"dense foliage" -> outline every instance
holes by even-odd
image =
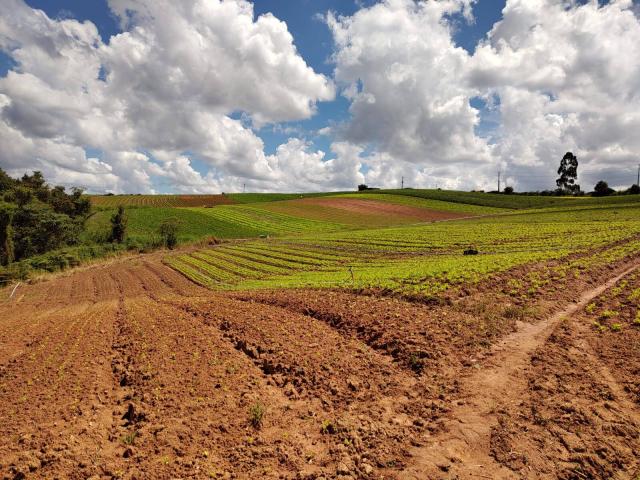
[[[26,174],[20,179],[13,179],[0,169],[0,254],[0,264],[4,265],[57,249],[78,244],[90,209],[90,202],[83,194],[82,190],[75,188],[68,194],[62,186],[50,187],[40,172],[35,172],[31,175]]]

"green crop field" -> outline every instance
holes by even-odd
[[[556,208],[549,211],[542,210],[429,224],[349,231],[338,231],[311,235],[305,234],[219,246],[193,253],[166,257],[167,263],[190,278],[208,287],[226,289],[281,288],[304,287],[320,288],[377,289],[411,295],[430,295],[464,282],[476,282],[488,276],[519,265],[564,257],[571,254],[603,249],[598,255],[608,261],[640,251],[640,205],[589,208],[585,207],[566,212]],[[462,251],[472,245],[481,252],[479,256],[463,256]],[[627,242],[622,245],[611,245],[616,242]]]
[[[232,193],[224,195],[233,201],[233,203],[240,204],[244,204],[265,203],[306,198],[312,198],[328,196],[332,196],[339,192],[319,192],[317,193]]]
[[[434,212],[440,220],[453,216],[477,217],[472,223],[481,235],[475,235],[468,222],[461,243],[476,243],[485,238],[493,238],[491,232],[499,224],[512,223],[520,225],[528,224],[575,222],[590,215],[590,222],[617,220],[627,220],[635,214],[640,196],[622,196],[603,199],[597,198],[574,198],[534,197],[558,202],[551,207],[528,210],[462,203],[477,198],[499,198],[503,204],[522,197],[474,193],[456,192],[404,190],[395,192],[337,193],[301,195],[297,194],[233,194],[222,196],[153,196],[137,195],[92,197],[92,201],[98,198],[102,202],[88,221],[86,237],[97,240],[107,236],[110,228],[109,220],[120,200],[127,200],[128,232],[129,242],[136,246],[156,246],[160,243],[158,229],[163,220],[174,217],[178,220],[178,243],[194,242],[211,237],[222,239],[247,239],[265,237],[284,237],[312,235],[317,242],[331,242],[344,245],[358,245],[361,250],[376,248],[380,245],[395,245],[403,252],[416,235],[430,239],[431,247],[436,247],[441,236],[453,241],[454,227],[427,227],[429,234],[422,232],[419,224],[429,224],[432,220],[429,215]],[[397,192],[444,194],[455,197],[456,201],[401,195]],[[199,206],[205,201],[233,202],[238,204]],[[405,232],[381,227],[413,226]],[[374,237],[369,233],[372,228],[378,229]],[[385,206],[395,207],[391,214]]]
[[[399,189],[397,190],[380,190],[375,193],[382,195],[387,194],[409,196],[455,203],[511,209],[520,209],[543,208],[557,206],[588,205],[610,205],[635,202],[640,202],[640,195],[627,195],[603,197],[587,197],[520,195],[510,195],[490,193],[441,190]]]
[[[413,224],[439,218],[440,214],[443,218],[467,215],[482,215],[502,212],[506,210],[487,207],[459,204],[394,195],[356,194],[339,194],[319,199],[312,199],[281,201],[260,204],[258,207],[268,212],[272,212],[316,220],[324,222],[335,223],[363,228]],[[396,206],[409,208],[394,208]]]
[[[440,211],[452,212],[473,215],[480,215],[498,213],[502,213],[511,208],[487,206],[468,203],[447,201],[423,197],[399,194],[387,193],[376,193],[360,192],[362,193],[338,194],[334,196],[337,198],[347,198],[371,200],[406,206],[429,209]]]
[[[224,205],[213,208],[172,208],[168,207],[146,208],[130,208],[126,210],[128,218],[128,237],[134,241],[144,243],[154,239],[158,234],[158,228],[162,221],[172,217],[177,219],[179,223],[178,237],[180,242],[194,241],[208,237],[225,238],[247,238],[309,232],[337,230],[346,228],[342,225],[323,222],[267,211],[253,205]],[[90,235],[106,234],[109,229],[109,220],[114,210],[102,210],[92,216],[88,223],[88,230]]]
[[[200,207],[222,205],[236,203],[232,199],[225,195],[93,195],[89,197],[91,202],[94,207],[99,209],[106,208],[116,208],[121,205],[125,207]]]

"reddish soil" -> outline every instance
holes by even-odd
[[[354,217],[367,216],[381,216],[387,218],[391,218],[398,217],[402,218],[413,219],[417,222],[443,220],[467,217],[470,215],[454,212],[433,210],[372,200],[345,198],[306,198],[294,201],[301,205],[314,205],[336,209],[356,214],[358,214]]]
[[[225,205],[234,203],[232,199],[225,195],[180,195],[176,206],[183,207],[205,207],[219,205]]]
[[[152,255],[93,267],[35,285],[20,286],[9,300],[10,288],[0,292],[0,478],[142,479],[149,478],[429,479],[434,478],[634,478],[638,473],[640,330],[633,322],[639,306],[631,293],[640,286],[640,276],[630,272],[639,262],[628,258],[605,272],[593,272],[566,279],[560,292],[551,283],[526,300],[512,297],[495,279],[464,291],[455,291],[433,304],[340,292],[300,291],[213,293],[189,282]],[[594,316],[607,309],[619,312],[623,330],[593,328]],[[597,312],[587,315],[584,306],[595,302]],[[514,279],[525,272],[513,270]]]

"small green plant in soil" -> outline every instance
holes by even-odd
[[[260,403],[261,402],[257,402],[249,409],[249,419],[250,423],[254,428],[259,429],[262,427],[266,410],[265,406]]]
[[[125,445],[130,446],[135,444],[135,441],[138,435],[138,431],[134,431],[129,433],[122,438],[122,441]]]

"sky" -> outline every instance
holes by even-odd
[[[93,193],[207,193],[247,191],[289,191],[352,190],[362,183],[377,187],[408,187],[490,190],[508,185],[520,191],[553,189],[561,157],[569,150],[579,157],[579,182],[587,192],[600,179],[619,189],[635,183],[640,159],[640,2],[620,0],[182,0],[1,0],[0,17],[0,167],[15,177],[39,169],[54,184],[82,187]]]

